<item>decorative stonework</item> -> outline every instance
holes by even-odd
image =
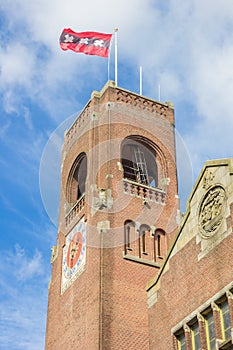
[[[53,263],[56,259],[58,255],[58,244],[57,246],[53,246],[51,249],[51,257],[50,262]]]
[[[200,206],[199,211],[198,220],[199,218],[199,232],[202,238],[208,239],[214,235],[220,226],[223,220],[224,212],[226,197],[225,191],[223,187],[219,185],[216,185],[208,190],[203,199]]]
[[[83,209],[85,205],[85,194],[83,194],[74,205],[69,211],[66,215],[65,219],[66,225],[67,226],[72,223],[72,222]]]
[[[143,96],[135,95],[129,92],[122,90],[118,90],[117,93],[117,102],[124,103],[130,105],[131,107],[134,106],[138,108],[145,109],[149,110],[165,117],[167,116],[167,112],[169,108],[174,108],[173,104],[170,102],[166,103],[166,105],[163,104],[159,102],[157,102],[153,100],[149,100],[148,98],[144,98]]]
[[[203,180],[203,185],[202,187],[206,189],[208,189],[213,183],[214,177],[215,177],[211,171],[209,170],[207,170]]]
[[[113,200],[112,196],[111,189],[98,188],[96,184],[94,185],[92,185],[91,188],[93,193],[92,202],[92,215],[93,215],[97,212],[95,211],[106,209],[111,209],[113,204]]]
[[[165,205],[166,193],[165,191],[157,188],[146,186],[147,185],[137,183],[133,181],[127,179],[123,179],[124,193],[133,197],[140,198],[142,199],[144,204],[148,202],[154,202],[163,205]]]

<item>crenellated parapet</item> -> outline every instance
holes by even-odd
[[[100,102],[104,104],[113,102],[124,105],[126,108],[128,105],[131,111],[134,107],[137,112],[141,110],[143,113],[148,112],[152,115],[161,117],[161,116],[167,120],[172,124],[174,124],[174,106],[172,102],[167,102],[163,103],[118,87],[116,87],[114,81],[109,81],[100,92],[94,91],[92,94],[92,98],[86,105],[82,111],[68,130],[66,131],[65,136],[64,148],[69,149],[78,136],[88,125],[95,120],[97,111],[96,109]]]

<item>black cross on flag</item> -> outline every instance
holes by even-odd
[[[112,34],[108,34],[96,32],[83,32],[77,33],[73,31],[69,28],[63,30],[60,39],[60,46],[62,50],[71,50],[77,52],[81,52],[85,54],[91,55],[95,55],[103,57],[108,57],[110,44],[112,36]]]

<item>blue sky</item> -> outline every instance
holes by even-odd
[[[231,148],[233,123],[232,106],[233,82],[233,8],[231,0],[216,1],[208,0],[170,0],[166,1],[148,0],[109,1],[51,0],[2,0],[0,4],[0,158],[0,202],[1,224],[0,267],[0,350],[39,350],[44,348],[48,285],[50,277],[50,247],[56,244],[60,159],[60,150],[63,132],[88,101],[93,90],[100,90],[107,81],[107,60],[101,57],[65,52],[60,49],[58,42],[61,31],[68,26],[75,31],[95,31],[114,33],[114,27],[119,27],[118,38],[118,86],[139,93],[139,67],[143,66],[143,95],[158,100],[158,84],[161,90],[161,102],[171,101],[175,104],[176,126],[178,142],[177,153],[180,184],[180,195],[183,205],[206,159],[233,157]],[[114,81],[114,45],[112,45],[110,60],[110,78]],[[50,178],[54,179],[53,186],[49,186]]]

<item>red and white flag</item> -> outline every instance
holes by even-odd
[[[110,45],[112,34],[108,34],[96,32],[83,32],[77,33],[73,31],[69,28],[64,29],[60,37],[60,46],[62,50],[71,50],[77,52],[81,52],[85,54],[91,55],[95,55],[103,57],[108,57]]]

